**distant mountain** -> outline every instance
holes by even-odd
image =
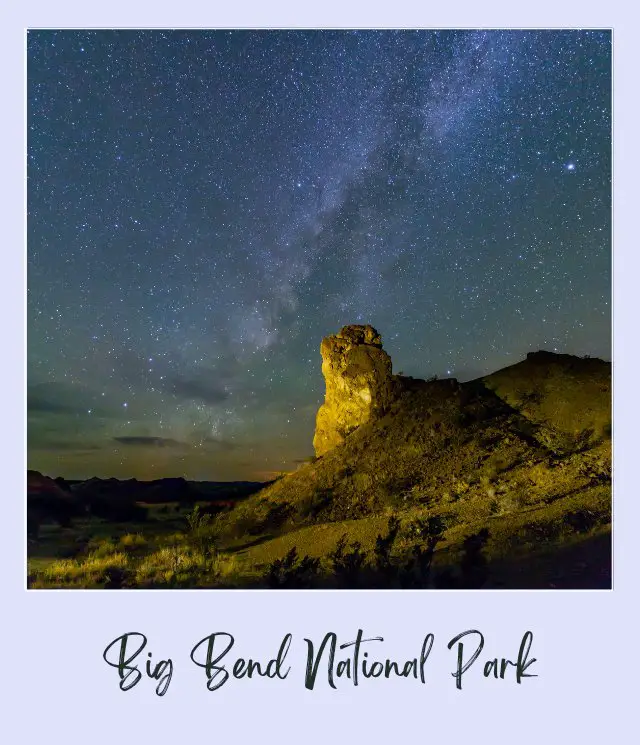
[[[114,478],[103,479],[95,477],[82,481],[50,478],[30,469],[27,473],[27,511],[29,536],[35,537],[42,522],[57,523],[64,527],[69,527],[73,518],[83,515],[92,515],[114,522],[144,521],[146,516],[146,505],[173,503],[189,508],[199,502],[209,503],[207,510],[213,512],[231,508],[241,499],[257,491],[266,485],[262,482],[194,482],[179,478],[168,478],[149,481],[139,481],[135,479],[121,480]]]
[[[134,479],[120,480],[114,478],[104,479],[94,477],[85,481],[69,481],[72,493],[86,502],[98,498],[104,498],[114,502],[119,500],[143,502],[150,504],[160,504],[170,502],[176,502],[187,505],[200,501],[233,500],[247,496],[265,486],[265,482],[250,482],[246,481],[224,482],[189,481],[183,478],[165,478],[148,481]]]
[[[73,518],[85,513],[86,509],[81,500],[64,487],[57,481],[43,475],[39,471],[27,470],[27,528],[30,536],[37,534],[38,527],[41,522],[47,520],[55,522],[62,526],[68,526]]]

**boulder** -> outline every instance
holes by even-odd
[[[321,343],[322,371],[326,385],[325,400],[317,413],[315,434],[313,442],[316,456],[321,456],[343,442],[349,433],[373,417],[383,414],[390,404],[393,394],[394,382],[391,359],[383,349],[380,335],[371,325],[350,325],[342,328],[339,333],[324,338]]]

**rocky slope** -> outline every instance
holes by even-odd
[[[384,538],[389,517],[398,522],[392,542],[397,562],[410,561],[430,539],[419,526],[430,520],[438,527],[433,560],[430,585],[438,584],[434,577],[449,577],[440,586],[529,587],[607,587],[610,582],[611,425],[610,363],[545,352],[532,353],[522,362],[475,381],[460,383],[454,379],[426,381],[394,376],[378,333],[370,327],[352,326],[323,341],[321,350],[328,395],[318,414],[314,445],[320,457],[249,498],[222,520],[221,537],[230,546],[246,545],[251,562],[268,564],[295,546],[299,555],[326,557],[330,544],[342,537],[373,553]],[[483,581],[468,581],[469,551],[475,563],[484,567]],[[368,586],[392,586],[384,578],[369,576]]]

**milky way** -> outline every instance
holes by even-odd
[[[324,394],[319,340],[348,323],[369,322],[379,330],[397,371],[420,377],[455,376],[466,380],[519,361],[527,352],[541,348],[610,359],[611,289],[611,37],[606,31],[33,31],[28,34],[28,465],[53,475],[224,479],[257,478],[292,468],[310,454],[315,412]]]

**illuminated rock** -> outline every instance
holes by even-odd
[[[325,401],[317,413],[315,434],[313,442],[316,456],[320,456],[342,443],[348,434],[374,416],[382,414],[390,403],[393,387],[392,365],[390,356],[382,349],[381,337],[373,327],[368,325],[350,325],[342,328],[338,334],[325,337],[321,342],[322,370],[326,385]]]

